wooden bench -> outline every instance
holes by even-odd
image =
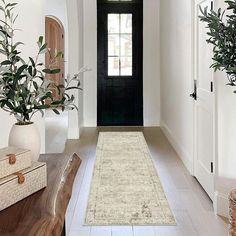
[[[65,235],[65,214],[72,192],[73,183],[81,162],[80,158],[75,154],[71,156],[63,154],[52,154],[48,155],[41,155],[38,161],[47,162],[48,183],[48,187],[36,193],[14,205],[0,212],[0,236],[54,236]]]

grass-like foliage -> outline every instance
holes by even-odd
[[[81,69],[79,73],[73,76],[73,78],[66,78],[64,84],[57,85],[50,79],[50,75],[60,73],[60,69],[55,69],[55,66],[50,66],[46,69],[44,63],[39,62],[41,55],[46,53],[55,54],[56,56],[51,58],[51,63],[54,64],[58,57],[62,57],[62,53],[52,53],[44,41],[43,36],[39,37],[38,43],[38,51],[34,56],[30,57],[25,61],[22,57],[22,52],[18,49],[24,47],[22,42],[15,42],[14,37],[17,30],[13,28],[18,16],[14,14],[14,10],[17,4],[10,1],[0,0],[0,59],[0,107],[5,111],[15,116],[18,124],[25,124],[30,123],[33,116],[36,112],[41,112],[42,116],[44,115],[44,110],[51,107],[56,114],[60,114],[60,111],[71,109],[78,109],[74,103],[75,97],[68,91],[80,89],[80,75],[87,69]],[[60,95],[60,99],[56,101],[53,97],[50,88],[55,87]]]
[[[229,81],[228,85],[232,86],[236,86],[236,0],[227,0],[224,2],[228,5],[226,10],[224,12],[221,8],[216,11],[210,10],[209,12],[207,8],[201,9],[202,16],[200,16],[200,20],[207,23],[207,28],[209,29],[207,42],[213,45],[213,63],[211,66],[215,71],[219,70],[224,71],[227,73]]]

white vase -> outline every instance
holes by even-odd
[[[35,124],[31,123],[33,124],[21,125],[14,124],[11,129],[9,137],[9,146],[17,147],[30,150],[32,155],[32,161],[38,161],[38,160],[40,153],[41,141],[39,132]]]

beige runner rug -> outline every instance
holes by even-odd
[[[96,160],[93,175],[85,222],[86,225],[175,225],[175,219],[172,213],[150,155],[143,133],[139,132],[101,132],[99,135],[96,154]]]

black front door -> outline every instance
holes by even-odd
[[[143,6],[142,1],[123,1],[98,1],[98,126],[143,126],[143,40]]]

